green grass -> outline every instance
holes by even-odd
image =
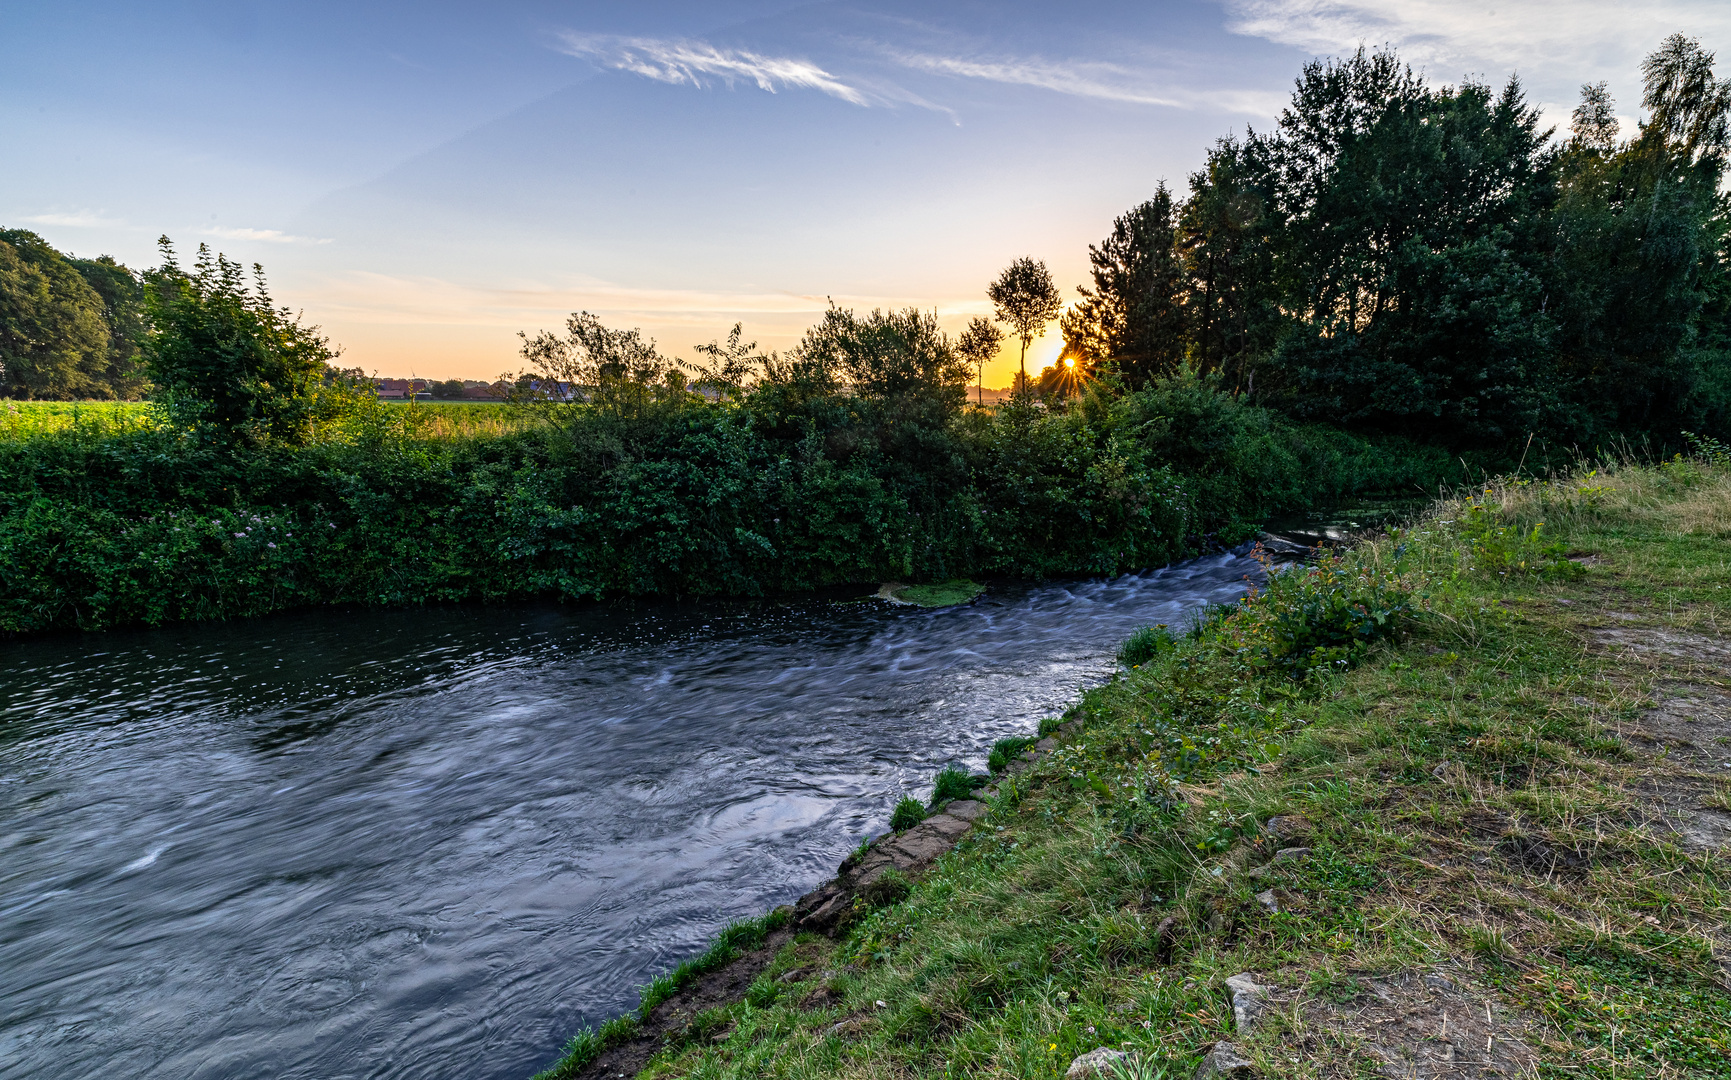
[[[655,978],[641,990],[639,1008],[635,1013],[613,1018],[597,1028],[585,1028],[567,1042],[559,1062],[536,1075],[534,1080],[562,1080],[575,1075],[610,1046],[630,1038],[636,1033],[639,1024],[655,1007],[673,996],[700,976],[724,967],[740,955],[759,946],[768,935],[786,924],[786,913],[778,911],[759,918],[739,921],[724,927],[704,953],[681,963],[672,970]]]
[[[969,603],[985,591],[984,586],[965,579],[953,579],[942,583],[907,586],[897,591],[895,597],[898,601],[924,607],[943,607]]]
[[[489,437],[521,430],[538,422],[532,415],[491,402],[380,402],[377,411],[350,417],[321,429],[319,438],[337,440],[354,438],[363,427],[382,428],[407,439],[432,442]],[[22,440],[57,432],[79,431],[91,437],[106,437],[153,426],[157,422],[149,402],[106,402],[0,401],[0,440]]]
[[[838,942],[806,937],[792,946],[835,996],[816,996],[817,976],[734,1004],[705,1021],[725,1038],[671,1041],[645,1076],[711,1078],[1059,1077],[1074,1056],[1101,1045],[1137,1048],[1150,1075],[1189,1076],[1206,1043],[1233,1036],[1273,1077],[1350,1075],[1370,1068],[1353,1037],[1283,1011],[1248,1039],[1234,1032],[1221,980],[1246,969],[1319,1003],[1349,1000],[1377,975],[1452,963],[1470,988],[1527,1017],[1541,1076],[1731,1076],[1731,1006],[1722,965],[1731,954],[1731,877],[1724,858],[1682,848],[1671,834],[1644,824],[1644,787],[1671,775],[1620,736],[1658,677],[1582,644],[1617,611],[1690,633],[1720,633],[1731,613],[1731,473],[1721,466],[1676,462],[1536,485],[1497,485],[1329,565],[1287,572],[1242,608],[1210,613],[1196,632],[1081,698],[1063,719],[1082,724],[1032,770],[1001,782],[988,819],[902,898],[861,917]],[[1311,856],[1248,873],[1269,857],[1262,826],[1277,813],[1309,820]],[[1533,852],[1568,853],[1572,862],[1538,870]],[[1274,888],[1283,910],[1268,914],[1254,895]]]
[[[890,828],[897,832],[905,831],[920,823],[927,815],[926,805],[916,798],[909,796],[900,800],[895,807],[890,820]]]
[[[964,771],[953,767],[947,767],[936,776],[931,804],[937,806],[950,801],[972,798],[976,788],[985,782],[984,777],[975,777]]]
[[[81,429],[93,436],[114,435],[148,426],[153,422],[149,404],[141,402],[107,402],[0,401],[0,440],[23,440],[54,432]]]

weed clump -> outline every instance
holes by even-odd
[[[995,774],[1004,771],[1013,760],[1038,741],[1038,737],[1024,736],[1014,736],[997,740],[992,747],[988,759],[988,769]]]
[[[905,797],[898,802],[891,816],[890,825],[893,831],[902,832],[917,825],[926,818],[926,806],[916,798]]]
[[[1117,655],[1118,662],[1127,668],[1135,668],[1174,648],[1177,642],[1165,623],[1137,628],[1120,648]]]
[[[937,775],[931,805],[937,806],[950,801],[971,798],[976,787],[983,782],[983,778],[977,778],[953,766],[946,768]]]

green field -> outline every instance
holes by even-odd
[[[530,415],[489,402],[416,402],[379,402],[376,412],[368,418],[350,418],[337,427],[357,427],[368,421],[387,426],[415,439],[442,440],[487,437],[523,430],[539,422]],[[53,432],[82,429],[96,436],[146,429],[155,425],[155,415],[149,402],[86,401],[82,402],[0,401],[0,439],[22,440]],[[341,430],[326,432],[327,437],[341,437]]]

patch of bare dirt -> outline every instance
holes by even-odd
[[[1297,1005],[1306,1033],[1302,1042],[1341,1051],[1323,1060],[1321,1074],[1327,1077],[1359,1077],[1368,1073],[1397,1080],[1522,1077],[1533,1076],[1538,1057],[1524,1040],[1529,1026],[1520,1015],[1498,1004],[1494,998],[1460,981],[1457,973],[1408,971],[1357,980],[1358,994],[1344,1003],[1308,996]]]
[[[1647,752],[1652,766],[1638,787],[1651,823],[1670,831],[1683,846],[1706,850],[1731,848],[1731,813],[1708,804],[1717,777],[1731,777],[1731,695],[1722,685],[1731,669],[1731,640],[1663,627],[1627,625],[1597,627],[1590,632],[1599,644],[1620,651],[1625,662],[1654,678],[1649,707],[1642,711],[1634,726],[1621,732],[1635,746]],[[1611,618],[1634,620],[1611,612]]]

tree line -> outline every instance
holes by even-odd
[[[1447,443],[1497,443],[1536,434],[1581,442],[1615,432],[1673,437],[1679,429],[1725,430],[1731,403],[1731,277],[1727,276],[1726,164],[1731,81],[1715,78],[1713,55],[1678,33],[1643,62],[1645,119],[1624,139],[1604,83],[1584,87],[1566,140],[1553,138],[1513,77],[1499,90],[1473,81],[1433,89],[1389,50],[1306,64],[1289,104],[1271,130],[1218,140],[1180,199],[1162,184],[1152,198],[1117,218],[1108,237],[1090,248],[1091,283],[1062,321],[1066,358],[1138,388],[1190,368],[1287,415],[1363,429],[1400,431]]]
[[[146,385],[138,354],[146,329],[141,276],[108,256],[85,260],[59,252],[32,231],[0,229],[0,397],[66,399],[126,399],[139,397]]]

